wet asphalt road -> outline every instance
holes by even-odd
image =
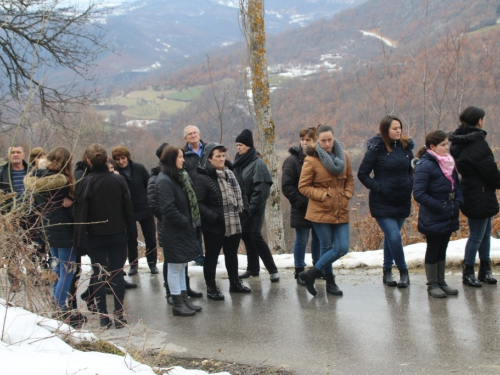
[[[204,282],[200,273],[192,277],[192,287],[205,293],[204,299],[192,299],[204,309],[193,317],[174,317],[164,297],[163,279],[161,275],[152,275],[144,269],[139,274],[129,278],[140,285],[137,289],[127,291],[125,303],[131,331],[111,329],[99,335],[121,345],[145,346],[150,349],[165,350],[180,356],[214,359],[256,365],[267,365],[292,370],[299,374],[394,374],[398,373],[415,374],[500,374],[500,292],[497,286],[486,285],[478,289],[462,286],[459,270],[447,276],[448,283],[459,289],[459,296],[440,299],[428,297],[425,285],[425,276],[419,271],[410,271],[411,286],[407,289],[385,287],[381,280],[381,270],[345,270],[338,272],[337,281],[344,293],[341,298],[325,294],[325,281],[317,280],[318,297],[311,297],[304,288],[296,284],[291,270],[280,270],[281,281],[275,284],[271,283],[267,274],[262,272],[260,278],[252,278],[244,282],[253,289],[251,294],[229,294],[228,280],[218,280],[219,286],[227,298],[223,301],[206,300]],[[110,298],[107,306],[113,306]]]

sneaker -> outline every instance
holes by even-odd
[[[277,273],[274,273],[270,274],[270,278],[271,282],[279,282],[280,280],[279,273],[275,272]]]

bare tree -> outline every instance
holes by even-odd
[[[2,0],[0,4],[0,71],[2,76],[0,80],[0,126],[2,131],[10,130],[23,117],[22,125],[27,126],[30,112],[36,112],[38,116],[47,118],[54,124],[62,124],[62,118],[72,110],[71,104],[88,102],[90,91],[79,88],[78,80],[90,80],[89,69],[100,53],[107,49],[103,42],[104,31],[99,27],[98,17],[103,17],[105,10],[96,2],[91,2],[85,7],[70,5],[65,0]],[[60,77],[66,83],[57,85],[54,80],[50,81],[48,72],[59,69]],[[73,73],[71,78],[62,72],[64,68]]]
[[[266,52],[266,43],[264,17],[264,0],[240,0],[240,10],[243,29],[246,37],[252,83],[252,93],[255,116],[255,122],[258,128],[260,150],[266,163],[270,170],[273,181],[270,196],[267,202],[267,208],[266,223],[269,246],[275,253],[282,253],[286,251],[286,247],[284,239],[283,221],[278,176],[277,160],[275,150],[275,126],[271,116],[270,97]]]

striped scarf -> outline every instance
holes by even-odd
[[[233,172],[224,166],[224,170],[216,170],[218,183],[221,191],[225,226],[225,236],[228,237],[242,232],[241,222],[238,213],[243,211],[244,208],[241,190],[237,180]]]

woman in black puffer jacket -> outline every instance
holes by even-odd
[[[375,219],[384,233],[383,283],[389,286],[408,287],[409,283],[409,277],[400,233],[406,218],[410,215],[411,207],[411,193],[413,184],[411,162],[413,155],[414,142],[408,137],[402,136],[402,121],[396,117],[388,115],[382,118],[379,127],[379,134],[367,142],[367,150],[358,171],[358,178],[362,184],[370,190],[369,197],[369,205],[371,214]],[[392,269],[394,261],[400,272],[400,280],[397,284],[392,278]]]
[[[459,291],[448,286],[445,281],[446,253],[451,233],[459,229],[459,208],[463,201],[463,196],[453,158],[449,153],[449,142],[448,135],[440,129],[427,134],[425,145],[418,153],[415,165],[415,174],[413,188],[414,199],[420,204],[418,219],[418,230],[426,236],[427,248],[425,256],[425,267],[429,295],[438,298],[443,298],[449,295],[457,295]]]
[[[225,298],[217,286],[215,281],[218,256],[222,247],[225,258],[225,263],[230,283],[230,292],[245,293],[251,293],[250,289],[242,284],[238,276],[238,248],[241,238],[242,228],[240,217],[245,208],[244,200],[239,183],[231,169],[231,163],[226,160],[226,149],[222,144],[210,143],[205,148],[206,161],[203,166],[197,168],[198,175],[194,186],[201,213],[201,223],[205,246],[204,276],[207,287],[207,298],[215,300],[221,300]]]
[[[490,244],[492,217],[499,212],[499,205],[496,196],[496,189],[500,189],[500,173],[492,152],[485,138],[487,134],[483,129],[485,124],[485,110],[472,106],[465,109],[460,116],[461,126],[449,137],[452,142],[451,154],[455,159],[457,168],[462,178],[460,183],[463,191],[464,201],[462,212],[468,219],[470,233],[465,249],[463,268],[463,283],[470,286],[481,287],[480,281],[495,285],[498,281],[492,277],[491,269]],[[475,277],[474,266],[477,252],[479,253],[480,263],[478,278]]]
[[[57,147],[49,152],[45,160],[40,161],[37,169],[29,176],[25,177],[25,187],[35,195],[35,203],[43,218],[43,229],[47,237],[52,257],[56,261],[53,270],[57,277],[53,285],[53,290],[57,306],[63,312],[67,310],[66,300],[74,274],[73,268],[75,260],[75,251],[73,245],[73,227],[74,219],[72,207],[74,198],[74,180],[72,170],[72,158],[71,153],[66,147]]]

